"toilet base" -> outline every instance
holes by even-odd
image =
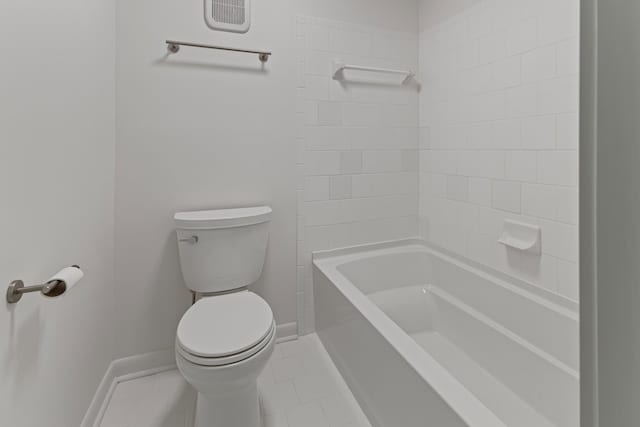
[[[220,393],[205,395],[198,392],[194,427],[262,427],[257,382],[246,387],[226,393]]]

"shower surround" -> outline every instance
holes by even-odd
[[[420,35],[420,79],[423,85],[420,95],[420,123],[423,140],[420,155],[420,204],[421,234],[429,241],[463,256],[576,301],[578,297],[578,72],[579,49],[578,44],[579,0],[490,0],[461,11],[444,22],[422,27]],[[497,243],[506,219],[540,226],[542,230],[542,256],[517,253]],[[425,6],[423,22],[438,11]],[[439,2],[425,1],[425,5]]]
[[[476,2],[423,0],[416,5],[420,11],[418,34],[298,16],[299,73],[298,78],[298,313],[300,333],[313,330],[313,292],[310,264],[313,251],[419,236],[430,243],[577,303],[578,299],[578,42],[579,0],[488,0]],[[418,87],[410,85],[364,83],[362,73],[356,79],[332,80],[332,63],[336,61],[357,65],[417,70]],[[542,255],[532,255],[515,251],[497,243],[507,219],[541,227]]]
[[[333,62],[388,68],[417,69],[417,34],[395,31],[376,26],[365,26],[301,16],[298,20],[299,65],[298,88],[298,175],[298,291],[299,333],[314,331],[313,294],[311,275],[311,252],[320,250],[415,236],[418,230],[418,94],[415,85],[399,85],[398,80],[375,84],[359,81],[333,80]]]
[[[298,20],[300,51],[299,130],[298,303],[301,332],[317,327],[318,334],[374,425],[422,425],[426,416],[443,426],[575,426],[579,425],[578,300],[578,164],[579,0],[485,0],[480,2],[420,0],[419,36],[391,34],[380,38],[381,30],[303,17]],[[356,65],[417,70],[418,86],[331,79],[331,63],[338,61]],[[499,243],[507,220],[541,228],[541,254],[515,250]],[[397,50],[393,43],[403,38],[408,50]]]

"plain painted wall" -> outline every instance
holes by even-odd
[[[296,66],[292,52],[295,23],[291,1],[254,2],[252,28],[247,35],[213,32],[205,26],[201,2],[127,0],[119,2],[117,21],[117,102],[116,259],[118,336],[117,353],[120,357],[173,347],[178,322],[191,301],[181,275],[173,219],[174,213],[181,211],[267,204],[273,208],[269,253],[262,280],[253,288],[270,302],[279,324],[295,321],[295,247],[296,223],[294,123],[293,119]],[[170,39],[269,50],[274,54],[263,70],[256,56],[184,47],[177,55],[168,56],[164,40]]]
[[[0,281],[4,300],[4,288],[11,280],[22,279],[29,285],[46,280],[63,267],[78,263],[86,273],[85,279],[62,298],[50,301],[37,294],[25,295],[18,305],[8,306],[3,302],[0,311],[0,424],[13,427],[54,426],[78,426],[113,355],[114,330],[113,250],[114,128],[114,4],[108,0],[62,0],[57,2],[5,2],[0,13],[0,36],[5,42],[0,47],[0,193],[2,200],[0,207]]]
[[[597,211],[597,158],[596,154],[597,108],[597,40],[597,0],[581,0],[581,33],[580,38],[581,50],[580,129],[580,313],[581,319],[580,336],[581,423],[582,427],[597,427],[598,417],[598,393],[597,362],[598,358],[597,281]]]
[[[595,214],[586,216],[589,222],[584,229],[584,245],[597,244],[597,251],[586,251],[584,262],[585,281],[583,287],[591,295],[593,291],[592,275],[596,274],[595,289],[596,301],[590,301],[589,307],[596,309],[584,313],[585,335],[590,333],[585,342],[585,354],[597,346],[596,368],[597,378],[593,380],[593,371],[585,373],[590,376],[586,387],[596,386],[598,391],[584,390],[585,398],[594,400],[594,394],[599,400],[596,411],[586,414],[584,426],[629,427],[640,425],[640,341],[638,308],[640,304],[640,265],[637,260],[640,249],[640,198],[638,194],[640,171],[638,164],[640,157],[640,80],[638,76],[640,69],[640,3],[635,1],[613,0],[588,1],[585,32],[589,35],[583,48],[592,79],[585,81],[583,89],[584,102],[590,107],[595,105],[597,110],[584,118],[585,144],[589,144],[590,157],[584,159],[586,168],[584,177],[591,185],[583,209],[595,209]],[[587,358],[588,368],[593,368],[594,359]],[[593,422],[587,417],[595,417],[598,422]],[[588,267],[595,261],[595,269]],[[588,121],[595,120],[595,126]]]
[[[247,34],[242,35],[211,31],[205,26],[201,2],[127,0],[118,2],[117,27],[116,273],[117,283],[117,357],[173,347],[176,325],[191,301],[181,275],[172,217],[176,211],[268,204],[274,209],[269,252],[263,277],[253,288],[270,303],[279,325],[296,322],[296,224],[297,210],[296,79],[297,73],[296,14],[311,14],[363,23],[386,20],[388,27],[417,29],[416,4],[414,0],[338,1],[305,1],[281,0],[253,3],[253,25]],[[172,38],[183,40],[274,51],[263,71],[256,56],[186,48],[174,56],[167,56],[164,40]]]

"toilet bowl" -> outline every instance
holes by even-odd
[[[243,292],[203,298],[194,305],[184,316],[179,325],[176,340],[176,360],[178,368],[186,380],[199,393],[196,409],[196,427],[230,427],[235,426],[260,427],[260,414],[256,380],[266,365],[274,349],[276,330],[271,309],[259,296],[247,291]]]
[[[261,274],[265,257],[271,208],[256,208],[196,212],[175,214],[181,265],[187,288],[204,295],[184,314],[177,329],[175,349],[177,366],[184,378],[198,393],[194,427],[261,427],[257,380],[275,349],[276,327],[271,307],[260,296],[248,290],[248,286],[256,281]]]

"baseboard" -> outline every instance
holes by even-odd
[[[277,329],[276,333],[277,343],[285,342],[294,340],[298,338],[298,327],[296,322],[293,322],[285,324],[277,325]]]
[[[112,395],[118,383],[155,374],[176,368],[175,361],[174,348],[161,351],[133,356],[112,361],[98,387],[80,426],[85,427],[99,427]],[[276,335],[278,343],[294,340],[298,338],[296,322],[278,325]]]
[[[81,427],[99,427],[112,395],[118,383],[151,375],[173,369],[175,369],[175,358],[173,349],[161,351],[128,357],[112,361],[107,370],[97,389],[81,424]]]

